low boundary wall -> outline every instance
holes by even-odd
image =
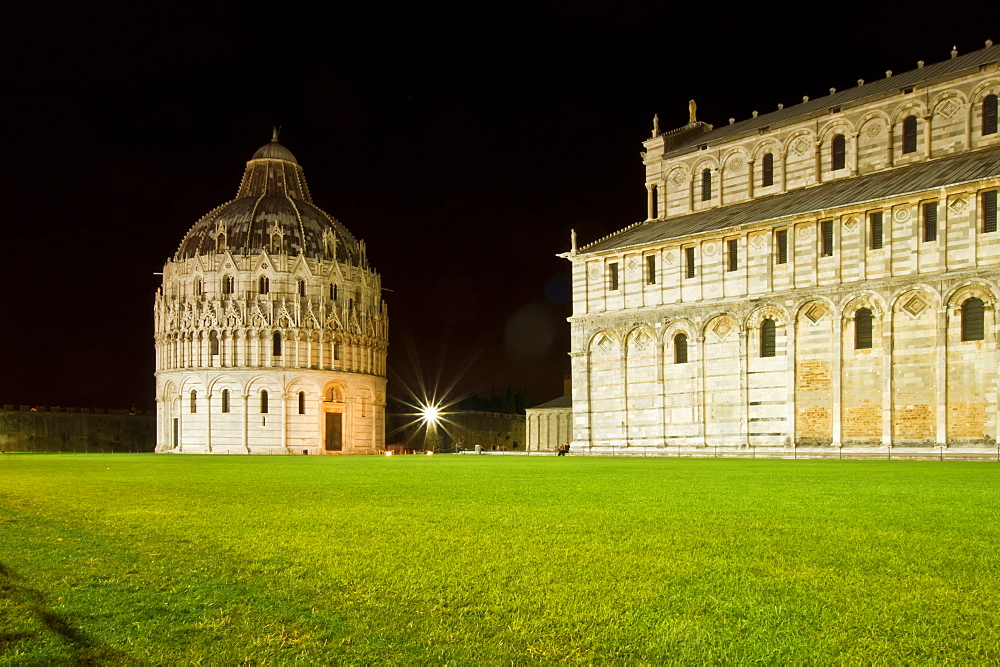
[[[0,452],[152,452],[155,447],[155,413],[136,410],[111,410],[82,408],[38,407],[4,405],[0,411]]]

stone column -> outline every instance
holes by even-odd
[[[831,330],[836,338],[833,349],[832,370],[832,413],[831,418],[832,434],[832,445],[839,448],[843,446],[842,435],[842,374],[843,346],[847,324],[847,320],[843,319],[839,308],[830,313],[833,319]]]
[[[570,352],[573,371],[573,422],[571,426],[574,441],[579,441],[582,446],[591,447],[593,443],[592,438],[592,416],[590,406],[591,381],[590,372],[590,351]],[[584,424],[577,431],[576,415],[584,418]]]
[[[971,101],[964,105],[965,109],[964,126],[964,150],[971,150],[972,146],[971,133],[972,135],[972,122],[974,106]]]
[[[646,183],[645,187],[647,191],[647,220],[653,219],[654,215],[654,185],[650,183]]]
[[[176,416],[171,412],[171,416],[177,418],[177,437],[176,446],[178,453],[183,452],[184,428],[183,410],[184,400],[184,396],[178,392],[176,403],[177,407]],[[172,424],[170,426],[172,430]]]
[[[242,441],[243,447],[246,453],[250,453],[248,433],[249,405],[250,394],[246,393],[242,393],[243,403],[243,413],[242,436]]]
[[[780,166],[781,190],[782,194],[787,191],[787,152],[781,151],[778,155]]]
[[[888,142],[887,151],[887,163],[889,167],[894,166],[894,129],[895,125],[891,122],[887,124],[887,138]]]
[[[785,326],[786,385],[788,389],[787,402],[787,431],[793,447],[797,447],[796,428],[797,413],[796,380],[796,340],[795,313],[791,313],[790,319]]]
[[[748,176],[747,185],[748,199],[754,199],[754,166],[755,162],[752,158],[746,161],[747,167],[747,172]]]
[[[938,307],[937,313],[935,377],[936,383],[936,445],[946,447],[947,443],[947,344],[948,310],[947,305],[942,303]]]
[[[290,454],[288,443],[288,402],[294,397],[291,395],[287,395],[284,391],[280,393],[281,403],[281,446],[285,454]]]
[[[824,142],[821,139],[814,142],[814,181],[818,184],[822,182],[822,147]]]
[[[700,332],[695,337],[695,348],[699,355],[699,370],[696,385],[696,391],[698,398],[697,409],[699,413],[697,416],[698,424],[698,445],[703,447],[707,446],[706,437],[706,402],[705,379],[705,358],[704,337]]]
[[[630,427],[628,398],[629,392],[628,361],[628,337],[622,340],[622,367],[623,389],[623,399],[622,412],[623,418],[622,423],[623,435],[625,447],[630,447],[630,435],[629,431]]]
[[[859,174],[859,133],[854,133],[850,134],[850,149],[852,152],[852,156],[851,161],[852,163],[850,175],[855,176]]]
[[[209,453],[212,453],[212,426],[211,422],[212,410],[212,397],[213,395],[209,390],[206,394],[206,433],[205,438],[206,444],[206,448]]]
[[[747,341],[747,330],[741,325],[738,331],[739,357],[740,359],[740,384],[739,388],[740,392],[740,432],[739,436],[743,444],[750,445],[749,436],[749,398],[748,375],[749,353]]]
[[[724,174],[725,170],[721,167],[715,170],[714,170],[717,176],[718,184],[718,200],[719,206],[724,205]]]
[[[892,393],[893,389],[892,372],[893,342],[892,338],[893,322],[893,313],[891,305],[882,316],[882,423],[882,445],[891,446],[893,442],[893,422]]]
[[[929,114],[923,117],[924,123],[924,135],[925,147],[924,154],[926,159],[930,159],[932,155],[932,115]]]

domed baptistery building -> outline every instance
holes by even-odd
[[[374,452],[383,448],[388,309],[381,298],[381,278],[368,264],[365,247],[341,223],[314,205],[300,165],[291,152],[277,141],[277,133],[270,143],[259,149],[248,163],[235,199],[206,214],[190,229],[163,269],[163,283],[155,298],[156,394],[158,423],[157,452],[235,454],[314,454]]]

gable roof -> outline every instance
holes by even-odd
[[[569,396],[563,396],[527,409],[530,410],[564,408],[572,408],[572,398]]]
[[[869,175],[849,178],[769,196],[759,199],[674,217],[637,223],[580,249],[578,255],[627,248],[640,245],[814,212],[818,214],[836,208],[877,202],[891,197],[930,190],[935,188],[1000,176],[1000,147],[955,155],[888,170]]]
[[[853,106],[857,103],[899,93],[902,89],[930,84],[942,79],[953,78],[978,71],[982,66],[1000,60],[1000,44],[986,47],[967,54],[867,83],[752,118],[703,133],[696,133],[663,154],[665,158],[689,152],[706,143],[713,144],[775,125],[785,125],[789,123],[827,114],[835,107]]]

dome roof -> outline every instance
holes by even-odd
[[[293,154],[288,149],[278,142],[276,138],[256,151],[252,159],[280,159],[292,162],[298,164]]]
[[[302,255],[355,264],[359,256],[357,241],[341,223],[314,205],[301,167],[291,152],[275,139],[259,149],[248,163],[235,199],[209,212],[192,227],[181,242],[173,259],[178,261],[200,255],[212,254],[228,250],[237,255],[251,255],[274,251],[274,242],[280,243],[280,251],[291,256]]]

